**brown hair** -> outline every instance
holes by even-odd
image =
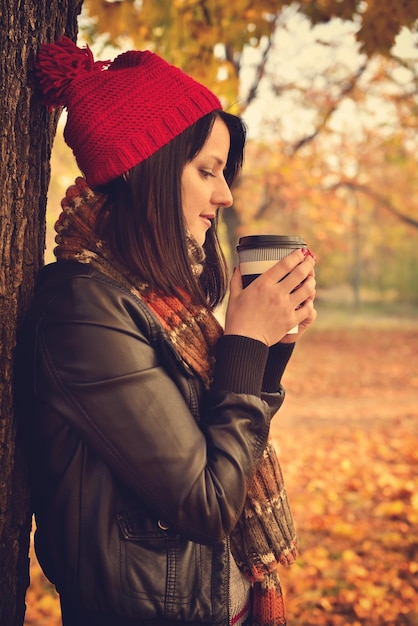
[[[194,301],[213,307],[220,303],[226,293],[227,281],[226,262],[220,246],[217,231],[217,217],[207,233],[204,248],[206,256],[201,276],[197,280],[193,273],[187,247],[186,230],[183,214],[181,192],[181,178],[184,166],[197,155],[205,143],[217,117],[223,120],[230,132],[230,148],[224,174],[230,188],[241,170],[246,134],[244,123],[240,118],[219,110],[203,117],[147,159],[132,168],[127,176],[116,179],[101,189],[109,198],[99,214],[96,227],[101,238],[105,240],[115,258],[132,272],[155,288],[167,294],[180,296],[185,291],[191,295]]]

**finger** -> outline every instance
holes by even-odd
[[[304,304],[302,309],[297,312],[302,315],[302,319],[299,320],[299,325],[306,327],[310,326],[315,320],[317,316],[317,312],[314,306],[312,301],[307,300]]]
[[[300,308],[306,300],[314,301],[316,294],[316,282],[315,278],[309,275],[307,278],[292,291],[290,296],[292,304],[294,305],[296,309]]]
[[[307,283],[308,279],[315,280],[312,263],[314,263],[310,257],[300,263],[286,276],[280,281],[279,281],[285,288],[290,293],[297,291],[303,286]]]
[[[298,322],[299,324],[308,326],[315,321],[317,314],[316,310],[314,306],[313,300],[308,299],[301,304],[298,308],[296,312],[296,316],[299,320]]]
[[[274,265],[263,274],[267,280],[276,283],[281,281],[289,275],[293,274],[298,266],[303,266],[299,274],[300,283],[312,270],[315,264],[315,258],[308,254],[305,254],[303,250],[299,249],[285,257]]]
[[[238,267],[235,267],[233,271],[232,276],[230,282],[230,294],[233,298],[234,297],[238,296],[241,291],[243,290],[242,283],[242,277],[240,271]]]

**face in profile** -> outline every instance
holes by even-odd
[[[185,166],[182,174],[181,183],[183,212],[187,228],[190,233],[200,245],[204,244],[207,232],[211,225],[218,208],[231,206],[233,199],[230,189],[225,179],[224,174],[230,147],[230,136],[227,125],[218,117],[214,123],[210,135],[199,153]]]

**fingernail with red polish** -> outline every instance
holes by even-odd
[[[305,257],[310,256],[315,260],[316,260],[316,256],[307,248],[302,248],[301,250],[303,254]]]

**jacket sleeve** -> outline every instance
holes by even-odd
[[[39,323],[37,337],[36,395],[38,403],[62,421],[63,427],[78,435],[80,442],[100,458],[113,474],[136,494],[144,506],[174,527],[185,537],[203,543],[216,543],[231,532],[243,507],[249,481],[254,472],[267,440],[273,405],[282,403],[282,393],[272,394],[277,400],[271,404],[264,401],[250,389],[246,392],[223,388],[218,384],[206,395],[197,419],[192,413],[195,384],[192,373],[182,373],[183,390],[168,371],[157,348],[158,338],[144,311],[132,297],[105,280],[79,277],[62,286],[50,300]],[[56,456],[66,455],[65,438],[59,428],[52,443]]]

